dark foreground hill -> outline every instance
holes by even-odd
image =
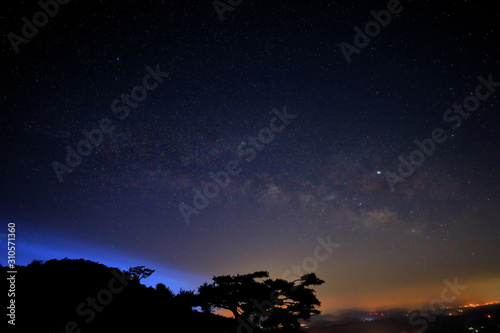
[[[15,326],[8,325],[18,332],[50,332],[54,333],[117,332],[237,332],[237,326],[235,320],[208,313],[193,311],[186,298],[179,294],[175,295],[162,284],[155,288],[143,286],[139,280],[123,274],[120,270],[87,260],[64,260],[51,260],[44,263],[36,262],[26,266],[18,266],[15,283]],[[8,267],[1,267],[4,277],[7,276]],[[10,287],[10,280],[5,280],[7,284],[7,291]]]

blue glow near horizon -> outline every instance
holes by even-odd
[[[97,247],[92,245],[61,238],[45,233],[39,232],[33,232],[32,227],[28,230],[21,226],[17,225],[15,247],[16,245],[16,265],[20,265],[24,266],[28,264],[33,260],[44,260],[69,258],[70,259],[83,259],[97,262],[105,265],[109,267],[116,267],[122,270],[128,270],[128,268],[138,266],[144,266],[156,270],[151,276],[140,281],[147,286],[154,286],[158,283],[162,283],[171,289],[174,293],[178,293],[180,289],[187,290],[196,290],[201,284],[211,279],[198,275],[185,272],[171,267],[167,267],[142,258]],[[1,231],[0,236],[0,246],[7,248],[7,234]],[[0,264],[7,266],[7,253],[3,252],[6,254],[0,256]],[[5,230],[7,233],[7,223],[5,223]]]

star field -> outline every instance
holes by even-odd
[[[286,269],[312,255],[317,237],[329,237],[341,245],[328,260],[319,264],[317,274],[326,283],[317,290],[324,312],[350,307],[412,306],[435,298],[443,279],[457,277],[473,287],[457,302],[480,302],[500,298],[498,260],[500,246],[499,205],[499,88],[455,129],[443,120],[443,113],[475,92],[479,76],[500,81],[497,11],[487,1],[452,1],[448,3],[400,1],[404,9],[348,63],[338,44],[354,44],[355,26],[363,28],[372,18],[369,11],[387,8],[386,2],[242,2],[221,21],[211,1],[192,3],[177,1],[109,1],[69,2],[16,53],[5,36],[0,49],[2,56],[2,145],[0,219],[3,223],[17,222],[20,248],[27,244],[21,262],[60,256],[89,257],[129,267],[147,263],[180,288],[190,289],[216,275],[268,270],[273,277],[280,277]],[[442,128],[448,139],[391,190],[386,174],[398,172],[399,160],[418,148],[414,141],[428,139],[435,128]],[[81,163],[59,181],[51,163],[65,163],[68,146],[75,150],[87,131],[98,128],[101,119],[108,119],[113,128]],[[187,205],[194,209],[193,195],[215,181],[209,174],[224,171],[232,160],[241,170],[187,222],[178,206]],[[125,108],[124,95],[130,95],[149,72],[146,67],[167,73],[151,91],[122,119],[112,106],[115,99]],[[21,34],[22,19],[41,9],[34,3],[2,4],[2,32]],[[275,114],[284,110],[296,116],[279,132],[268,129],[285,123]],[[265,128],[273,138],[266,144],[259,135]],[[72,251],[71,241],[87,245]]]

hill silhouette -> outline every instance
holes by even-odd
[[[34,261],[28,266],[17,266],[15,300],[16,307],[15,330],[21,332],[81,333],[86,332],[151,332],[161,330],[167,332],[237,332],[237,324],[235,320],[210,313],[202,313],[192,309],[190,298],[193,294],[185,291],[175,295],[164,284],[158,284],[156,288],[143,286],[137,276],[129,275],[117,268],[108,267],[102,264],[82,259],[74,260],[68,259],[54,260],[44,262]],[[9,267],[1,267],[6,276]]]

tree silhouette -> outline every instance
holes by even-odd
[[[174,295],[173,291],[164,284],[162,283],[157,283],[156,286],[156,292],[162,297],[169,299],[173,299],[175,295]]]
[[[153,274],[156,271],[148,268],[145,268],[145,266],[137,266],[135,267],[130,267],[128,271],[124,272],[130,276],[132,280],[136,280],[139,281],[144,278],[146,278]]]
[[[218,276],[214,276],[212,284],[205,283],[198,288],[199,297],[201,302],[202,310],[209,311],[217,308],[226,309],[232,312],[235,318],[245,313],[250,307],[251,303],[256,297],[259,299],[268,296],[267,289],[262,283],[256,281],[255,279],[267,277],[269,276],[268,272],[262,271],[249,274],[232,276],[228,275]]]
[[[254,273],[232,276],[227,275],[221,276],[214,276],[212,284],[204,283],[198,290],[198,301],[204,311],[209,312],[215,309],[226,309],[232,312],[235,318],[241,318],[256,328],[278,329],[277,328],[295,329],[300,327],[299,320],[308,320],[313,315],[321,313],[317,308],[321,304],[314,294],[314,290],[308,287],[324,284],[314,273],[305,275],[293,281],[287,281],[283,279],[266,279],[262,281],[256,280],[270,277],[267,271],[258,271]]]
[[[158,284],[155,289],[139,283],[139,274],[136,280],[131,280],[115,267],[108,267],[102,264],[82,259],[54,259],[43,263],[36,262],[23,266],[16,266],[15,307],[19,314],[19,319],[15,321],[16,331],[23,332],[88,332],[97,333],[120,332],[152,332],[156,331],[177,332],[202,332],[207,333],[236,332],[237,323],[232,319],[211,314],[203,314],[191,308],[193,293],[181,291],[180,295],[175,295],[163,284]],[[1,267],[2,275],[8,277],[9,267]]]
[[[262,320],[261,326],[267,328],[276,328],[280,327],[287,328],[300,328],[300,320],[308,320],[311,316],[321,314],[317,308],[322,304],[316,297],[313,289],[309,288],[311,286],[319,286],[325,282],[319,279],[314,273],[304,275],[300,278],[290,282],[282,279],[271,280],[270,278],[264,282],[277,296],[274,298],[275,304],[274,310],[268,310],[269,314],[266,319]]]

